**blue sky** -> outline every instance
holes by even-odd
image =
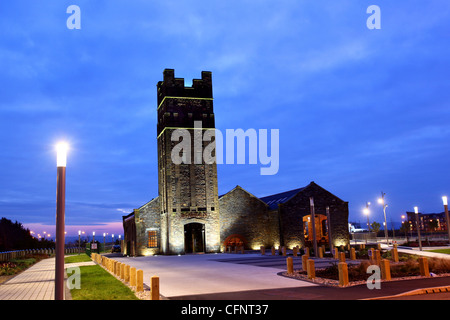
[[[314,181],[349,203],[350,220],[366,222],[361,211],[367,200],[372,202],[371,220],[382,222],[382,208],[375,202],[381,191],[386,192],[388,221],[399,222],[401,214],[417,205],[424,212],[443,212],[441,196],[450,193],[448,164],[450,157],[449,139],[450,87],[449,3],[445,1],[362,1],[358,0],[318,1],[214,1],[47,1],[18,0],[0,2],[0,215],[23,223],[38,232],[55,229],[56,166],[54,144],[66,139],[71,145],[67,168],[66,223],[69,235],[80,229],[99,232],[120,233],[121,216],[157,196],[156,117],[156,86],[165,68],[173,68],[177,77],[184,77],[187,85],[204,70],[212,71],[216,125],[220,129],[280,129],[280,169],[275,176],[260,176],[260,165],[218,165],[219,192],[224,193],[239,185],[259,197],[304,186]],[[74,3],[81,8],[81,30],[68,30],[66,8]],[[366,8],[373,3],[381,8],[381,30],[368,30]]]

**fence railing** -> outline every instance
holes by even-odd
[[[19,250],[0,252],[0,262],[3,261],[10,261],[10,260],[19,258],[34,254],[43,254],[54,255],[55,253],[55,249],[53,248],[44,248],[42,249],[31,249]],[[85,248],[72,247],[70,248],[65,248],[65,254],[78,253],[80,249],[80,252],[84,252]]]

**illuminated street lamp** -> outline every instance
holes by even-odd
[[[106,246],[106,241],[105,236],[106,238],[106,233],[103,233],[104,243],[104,251]]]
[[[448,201],[447,196],[443,196],[442,199],[445,211],[446,221],[448,234],[449,240],[450,243],[450,233],[449,222],[450,222],[449,218],[448,205]]]
[[[420,233],[419,216],[418,218],[419,213],[418,208],[416,205],[414,208],[416,219],[416,227],[418,234],[418,239],[420,251],[422,251],[421,235]]]
[[[81,230],[79,230],[78,233],[78,255],[80,255],[81,247],[81,238],[80,240],[81,234]]]
[[[65,194],[66,166],[68,145],[63,142],[56,145],[57,156],[57,188],[56,211],[56,232],[55,247],[56,251],[55,264],[55,300],[64,300],[64,256],[65,234],[64,235],[65,227]]]
[[[92,235],[93,233],[93,239],[92,241],[94,244],[95,240],[95,231],[93,231]]]
[[[384,199],[385,195],[385,193],[381,192],[381,198],[378,199],[378,203],[383,205],[384,221],[384,228],[386,241],[387,245],[389,244],[388,237],[387,225],[386,218],[386,209],[388,205],[386,204]]]

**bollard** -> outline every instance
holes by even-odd
[[[394,245],[394,247],[391,251],[391,255],[394,262],[399,262],[399,260],[398,251],[396,247]]]
[[[135,287],[136,285],[136,268],[132,267],[131,269],[130,267],[130,286]]]
[[[293,256],[296,257],[297,257],[298,249],[297,247],[293,247]]]
[[[284,245],[282,248],[281,246],[282,255],[285,256],[286,256],[286,248]]]
[[[370,264],[374,264],[375,259],[375,255],[374,250],[373,248],[370,248],[368,252],[370,263]]]
[[[338,248],[334,248],[334,259],[339,259],[339,253]]]
[[[418,258],[418,259],[420,271],[421,276],[428,277],[430,276],[428,263],[428,259],[425,257],[422,257]]]
[[[323,255],[324,251],[323,246],[322,246],[318,248],[318,256],[319,258],[323,258]]]
[[[266,247],[262,246],[260,248],[261,255],[265,255],[265,248]]]
[[[292,257],[288,257],[286,260],[287,266],[287,272],[290,276],[291,275],[294,273],[293,264],[293,259]]]
[[[302,269],[303,271],[307,271],[307,262],[309,258],[309,256],[305,254],[305,255],[302,256]]]
[[[381,276],[383,280],[390,281],[391,279],[390,265],[389,260],[385,259],[382,259],[381,262]]]
[[[124,281],[127,282],[131,281],[130,280],[130,267],[129,265],[125,265],[124,277]]]
[[[137,270],[136,275],[136,290],[137,292],[141,292],[144,291],[143,282],[143,271],[141,270]]]
[[[346,260],[345,256],[345,252],[339,252],[339,262],[345,262]]]
[[[377,243],[377,249],[380,250],[381,250],[381,244],[379,243]]]
[[[122,279],[124,279],[125,269],[125,265],[124,263],[120,263],[120,279],[124,280]]]
[[[158,276],[155,276],[151,277],[151,300],[158,300],[160,299],[159,290],[159,278]]]
[[[348,268],[347,263],[343,262],[339,262],[341,263],[338,263],[339,279],[339,285],[340,287],[344,287],[348,285],[349,284],[348,275]]]
[[[314,260],[310,259],[308,259],[307,262],[307,278],[312,280],[315,279],[315,264]]]
[[[275,254],[275,247],[272,246],[271,249],[271,253],[273,257]]]
[[[381,259],[380,250],[375,250],[375,260],[377,265],[380,266],[381,262]]]
[[[350,259],[352,260],[356,260],[356,254],[355,249],[356,248],[352,247],[350,253]]]
[[[304,255],[309,256],[310,256],[310,248],[309,247],[305,247],[305,251]]]

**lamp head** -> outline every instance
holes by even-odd
[[[56,145],[57,159],[57,167],[66,167],[67,157],[67,153],[69,148],[67,143],[63,142],[61,142]]]
[[[443,196],[442,198],[444,206],[447,206],[448,205],[448,201],[447,196]]]
[[[419,213],[418,208],[416,205],[414,208],[414,211],[417,215]]]

